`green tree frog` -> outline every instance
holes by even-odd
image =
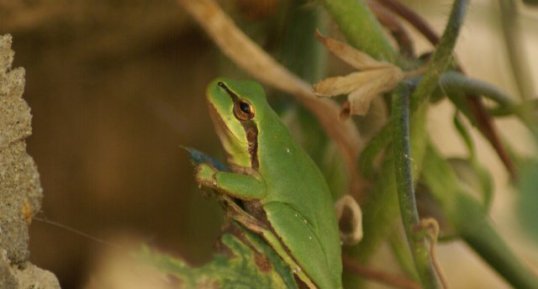
[[[232,218],[247,228],[261,235],[277,253],[292,269],[296,277],[310,289],[342,289],[342,264],[338,225],[329,188],[321,172],[304,150],[294,142],[288,130],[267,102],[263,88],[255,82],[224,79],[217,79],[208,86],[207,95],[209,109],[216,131],[225,150],[231,171],[221,171],[206,162],[197,166],[196,177],[198,183],[213,190],[227,202]]]

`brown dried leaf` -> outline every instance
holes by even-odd
[[[365,115],[368,111],[371,101],[378,95],[391,90],[404,78],[404,74],[400,68],[389,63],[380,62],[372,58],[368,55],[360,51],[353,48],[342,42],[323,36],[317,33],[318,38],[330,51],[343,60],[361,71],[352,73],[345,76],[330,77],[319,82],[313,86],[315,93],[319,96],[330,97],[345,94],[349,94],[348,99],[341,108],[340,117],[344,119],[351,115]]]
[[[331,77],[323,80],[314,85],[314,90],[317,96],[331,97],[344,94],[348,94],[348,101],[343,107],[340,115],[344,118],[349,115],[363,115],[367,113],[371,102],[376,96],[393,89],[403,77],[402,72],[398,69],[388,68],[359,72],[352,73],[346,76]]]
[[[371,102],[375,97],[391,90],[395,87],[402,78],[402,75],[399,71],[390,69],[383,69],[370,72],[370,81],[366,82],[361,86],[348,95],[348,100],[350,103],[350,115],[364,115],[368,112]]]
[[[340,76],[327,78],[317,83],[313,86],[316,95],[325,97],[329,97],[336,96],[344,94],[348,94],[355,90],[361,86],[372,80],[370,72],[355,72],[344,76]]]
[[[371,57],[367,54],[356,49],[350,46],[343,42],[334,39],[329,37],[325,37],[318,32],[316,34],[317,37],[324,46],[336,56],[342,60],[355,68],[359,70],[367,70],[385,68],[394,66],[392,64],[378,61]]]

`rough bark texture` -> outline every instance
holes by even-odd
[[[14,53],[11,49],[11,36],[6,36],[0,36],[0,288],[6,289],[31,288],[42,289],[59,288],[58,282],[52,273],[39,269],[28,262],[29,255],[28,244],[29,238],[28,227],[35,213],[41,208],[42,190],[36,165],[31,157],[27,154],[25,140],[31,133],[31,118],[30,109],[27,104],[22,98],[24,87],[24,68],[11,69]]]

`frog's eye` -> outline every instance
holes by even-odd
[[[234,104],[233,113],[234,111],[234,116],[241,121],[245,121],[250,120],[255,117],[254,116],[254,110],[252,106],[252,105],[245,101],[241,100],[237,100]]]

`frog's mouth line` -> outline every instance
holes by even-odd
[[[232,132],[228,127],[220,115],[215,107],[209,102],[208,108],[209,106],[209,113],[215,128],[217,135],[222,143],[226,153],[229,160],[233,159],[233,154],[228,149],[231,143],[240,143],[240,141],[236,135],[232,133]]]

